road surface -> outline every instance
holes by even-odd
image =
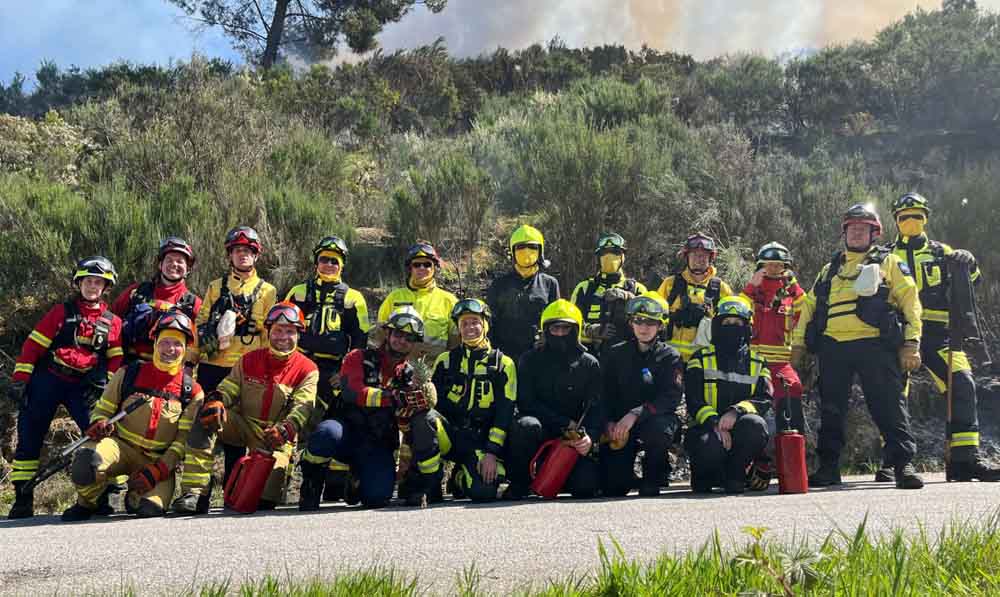
[[[214,511],[207,516],[136,520],[120,517],[76,524],[60,524],[55,517],[0,522],[0,594],[74,594],[134,588],[138,594],[172,594],[207,582],[229,580],[233,586],[268,573],[284,578],[330,577],[341,570],[364,568],[372,564],[392,565],[407,572],[420,574],[421,587],[440,594],[451,594],[456,576],[474,563],[482,576],[482,589],[497,593],[593,570],[598,563],[597,540],[615,537],[629,557],[650,559],[661,553],[701,546],[717,528],[724,540],[744,543],[743,526],[766,526],[774,538],[820,540],[834,529],[852,530],[868,515],[869,530],[881,533],[894,528],[915,529],[918,524],[932,532],[955,520],[981,522],[1000,507],[1000,484],[946,484],[942,475],[928,475],[925,490],[908,492],[854,477],[844,488],[779,497],[774,483],[768,494],[699,497],[677,487],[659,498],[543,502],[539,500],[478,506],[458,502],[441,504],[423,511],[395,508],[369,512],[332,504],[315,513],[300,514],[293,508],[246,516]]]

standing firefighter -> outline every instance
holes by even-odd
[[[494,280],[488,289],[486,300],[494,314],[491,336],[494,346],[516,361],[534,345],[542,310],[561,296],[558,281],[552,276],[541,271],[541,267],[547,267],[548,262],[545,258],[545,240],[541,232],[532,226],[522,225],[512,232],[508,247],[513,266],[513,270]]]
[[[217,428],[225,459],[223,487],[237,462],[249,450],[269,450],[276,461],[262,493],[259,510],[273,509],[280,501],[284,488],[286,472],[299,434],[309,419],[314,404],[318,379],[317,366],[297,349],[299,338],[305,327],[303,312],[292,303],[280,302],[272,307],[265,317],[264,326],[268,336],[268,347],[257,349],[242,356],[216,390],[207,395],[196,426],[188,443],[194,449],[188,452],[183,466],[206,470],[211,468],[211,454]],[[207,512],[210,498],[210,478],[205,474],[200,485],[190,488],[172,504],[174,511],[186,514]]]
[[[342,360],[350,350],[364,347],[370,326],[365,298],[356,290],[350,287],[341,279],[348,254],[346,243],[338,237],[330,236],[322,239],[313,249],[315,274],[308,282],[294,286],[285,298],[301,308],[306,318],[306,329],[300,337],[299,350],[315,362],[319,370],[319,381],[313,422],[336,417],[341,409],[339,376]],[[325,495],[333,501],[344,498],[348,474],[348,465],[332,460],[326,479]]]
[[[512,433],[508,473],[511,484],[507,492],[512,499],[527,495],[530,460],[544,441],[560,437],[580,454],[566,482],[565,491],[576,497],[587,498],[596,496],[600,488],[600,471],[597,456],[598,439],[605,426],[604,407],[601,397],[600,366],[595,356],[586,352],[580,342],[582,317],[579,309],[569,301],[559,300],[546,307],[541,318],[544,343],[523,355],[519,364],[518,419]]]
[[[980,271],[971,253],[928,238],[924,230],[931,212],[927,200],[918,193],[906,193],[892,204],[899,235],[891,247],[894,254],[907,263],[917,286],[922,307],[923,333],[920,343],[921,360],[931,373],[939,391],[946,392],[951,381],[951,419],[946,430],[950,452],[946,467],[948,481],[1000,481],[1000,470],[986,466],[978,449],[980,444],[976,388],[969,361],[964,351],[951,351],[953,325],[949,320],[949,313],[958,294],[952,290],[952,284],[979,283]],[[956,264],[969,271],[968,281],[953,280],[950,274]],[[974,304],[956,305],[961,313],[974,311]]]
[[[714,262],[717,256],[717,248],[714,240],[701,232],[688,237],[679,253],[684,265],[681,272],[668,276],[661,284],[657,292],[666,300],[670,314],[665,333],[667,339],[679,352],[685,362],[696,349],[694,342],[700,324],[705,317],[711,318],[720,299],[733,295],[730,286],[718,277]]]
[[[78,502],[63,513],[62,521],[86,521],[97,513],[97,500],[111,479],[118,475],[129,475],[126,509],[139,517],[161,516],[174,492],[175,471],[187,454],[186,439],[202,403],[203,393],[184,365],[186,352],[195,339],[192,320],[181,311],[168,311],[157,319],[148,338],[153,342],[153,362],[136,361],[120,369],[112,379],[97,405],[86,434],[91,439],[76,452],[70,473],[78,492]],[[182,485],[199,484],[202,477],[207,477],[209,469],[185,465]],[[127,415],[116,423],[108,422],[118,411],[127,411]],[[200,460],[210,459],[210,451],[202,451]]]
[[[214,390],[242,355],[266,345],[263,320],[276,299],[276,288],[260,279],[255,267],[263,248],[257,232],[248,226],[238,226],[227,233],[225,244],[230,270],[228,276],[211,281],[197,318],[200,358],[198,369],[198,380],[207,393]]]
[[[793,337],[791,362],[794,368],[801,369],[807,350],[819,357],[821,424],[818,441],[820,467],[809,479],[809,486],[820,487],[841,484],[840,462],[849,397],[855,373],[859,375],[868,408],[885,441],[885,453],[895,473],[896,487],[906,489],[919,489],[924,485],[911,464],[917,446],[911,433],[904,389],[904,374],[920,367],[921,308],[916,287],[906,263],[886,249],[873,244],[882,231],[881,219],[871,206],[859,204],[851,207],[842,218],[842,233],[846,250],[836,253],[830,263],[822,269],[801,308],[801,314]]]
[[[753,304],[753,332],[752,349],[767,361],[775,399],[776,421],[779,431],[790,428],[804,432],[804,417],[802,403],[803,388],[798,374],[789,363],[791,356],[791,340],[801,303],[805,300],[805,294],[791,270],[792,258],[790,251],[780,243],[772,242],[764,245],[757,253],[756,264],[757,270],[742,292]]]
[[[33,491],[22,488],[38,472],[41,447],[58,407],[63,404],[81,431],[90,426],[90,404],[99,395],[110,375],[119,369],[122,360],[121,333],[122,322],[101,300],[104,292],[117,282],[117,273],[110,260],[96,255],[78,262],[72,280],[77,289],[76,296],[51,308],[36,326],[24,344],[15,366],[8,397],[19,407],[17,426],[18,438],[11,477],[15,490],[15,501],[9,513],[11,519],[33,517]],[[102,496],[102,510],[107,513],[107,497]]]
[[[633,468],[640,442],[645,453],[639,490],[641,496],[659,496],[661,486],[668,484],[670,471],[667,452],[680,425],[676,411],[682,399],[683,363],[678,351],[659,337],[668,311],[659,295],[653,292],[631,299],[626,307],[633,338],[609,348],[602,363],[604,401],[608,419],[607,434],[610,441],[602,446],[601,459],[605,472],[605,496],[624,496],[635,486]]]
[[[646,287],[634,279],[626,276],[623,269],[626,251],[626,241],[618,234],[611,233],[600,236],[594,253],[599,262],[599,273],[591,278],[579,283],[573,291],[571,301],[581,310],[584,320],[582,341],[592,354],[599,355],[602,348],[611,346],[627,337],[627,328],[625,312],[626,303],[632,298],[647,291]]]
[[[126,353],[126,363],[136,360],[151,361],[153,357],[153,347],[148,333],[159,315],[172,308],[178,309],[194,321],[201,307],[202,300],[188,289],[185,281],[195,264],[195,257],[192,247],[182,238],[171,236],[161,241],[157,255],[155,276],[150,280],[132,284],[120,293],[112,305],[112,311],[123,319],[123,343]]]
[[[720,486],[728,493],[743,493],[747,484],[747,470],[752,461],[762,456],[768,441],[767,424],[759,413],[766,412],[772,398],[771,376],[764,358],[750,347],[753,312],[743,297],[730,297],[720,301],[717,312],[712,321],[712,345],[697,350],[688,362],[684,380],[687,409],[691,422],[685,438],[685,448],[691,462],[691,487],[694,492],[707,493]]]
[[[319,509],[324,476],[331,459],[349,464],[356,488],[352,487],[349,503],[359,501],[367,508],[380,508],[389,504],[395,484],[395,464],[394,451],[399,447],[399,430],[396,411],[404,405],[434,402],[434,389],[430,383],[415,389],[406,377],[413,371],[408,361],[424,338],[424,324],[413,308],[404,308],[390,315],[382,326],[384,339],[378,348],[360,348],[352,350],[343,361],[340,379],[344,408],[337,418],[326,418],[310,435],[307,449],[301,461],[303,479],[299,507],[303,511]]]
[[[438,399],[436,410],[419,409],[412,417],[413,449],[417,480],[407,497],[408,506],[425,506],[432,483],[438,482],[442,457],[455,463],[452,476],[453,495],[479,501],[492,501],[497,497],[498,487],[505,474],[503,462],[508,430],[513,420],[517,385],[517,377],[513,361],[499,350],[492,347],[487,337],[490,326],[491,315],[486,303],[477,299],[464,299],[456,304],[451,314],[461,334],[462,345],[436,358],[432,380]]]

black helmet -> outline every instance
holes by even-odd
[[[349,252],[345,241],[339,237],[335,236],[326,236],[317,243],[312,252],[313,253],[314,263],[318,262],[319,254],[324,251],[330,251],[339,253],[345,261]]]
[[[623,237],[616,233],[605,233],[600,236],[594,252],[596,256],[606,251],[618,251],[624,253],[626,250],[626,243]]]
[[[460,317],[465,314],[473,314],[481,316],[486,321],[491,320],[492,315],[488,305],[482,300],[474,298],[467,298],[461,300],[456,303],[451,312],[451,318],[457,323]]]
[[[117,282],[118,276],[115,268],[109,259],[103,256],[92,256],[80,260],[77,264],[75,272],[72,279],[73,283],[77,283],[80,279],[92,276],[102,278],[108,282],[107,287],[113,287]]]
[[[418,342],[422,342],[424,338],[424,324],[419,314],[411,307],[404,307],[394,312],[385,323],[383,327],[389,330],[396,330],[405,333],[410,336],[411,341]]]
[[[921,195],[915,192],[909,192],[895,200],[892,204],[892,210],[893,216],[904,210],[911,209],[922,209],[929,216],[931,212],[928,200]]]
[[[764,262],[781,262],[791,267],[793,260],[789,249],[780,243],[776,242],[771,242],[762,246],[757,253],[756,258],[756,266],[758,269],[762,267]]]

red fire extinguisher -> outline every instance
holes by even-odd
[[[277,460],[268,452],[259,449],[238,459],[225,486],[224,495],[224,503],[227,508],[242,513],[252,513],[256,511],[267,481]]]
[[[580,454],[560,438],[554,438],[543,443],[539,448],[531,461],[529,470],[532,481],[530,487],[538,495],[547,499],[554,499],[562,489]],[[545,458],[540,470],[538,470],[538,462],[543,458]]]
[[[786,430],[779,433],[775,445],[775,452],[779,484],[779,493],[808,493],[808,477],[805,453],[805,436],[798,430],[790,429],[791,414],[787,402],[792,399],[789,390],[790,383],[780,374],[778,378],[784,388],[784,402],[782,411],[785,421]]]

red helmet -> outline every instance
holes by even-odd
[[[262,250],[262,246],[257,232],[252,228],[248,226],[239,226],[232,229],[227,233],[225,241],[225,247],[227,252],[240,245],[247,246],[259,254]]]
[[[162,313],[157,319],[150,332],[150,339],[155,341],[160,332],[170,329],[176,330],[182,332],[185,336],[189,344],[194,342],[194,327],[190,317],[183,312],[177,309],[171,309]]]
[[[283,323],[292,324],[301,331],[305,331],[306,327],[304,314],[298,306],[289,301],[282,301],[274,305],[269,311],[265,319],[265,328],[269,329],[276,323]]]
[[[190,244],[182,238],[174,236],[170,236],[161,240],[158,252],[158,261],[162,261],[168,252],[178,252],[185,256],[189,268],[193,266],[196,260],[193,250]]]
[[[882,232],[882,224],[879,215],[870,204],[857,204],[850,207],[844,214],[842,220],[842,232],[845,232],[848,225],[852,223],[865,223],[870,225],[873,229],[873,236],[879,236]]]
[[[708,251],[712,260],[716,258],[718,253],[716,244],[714,239],[703,233],[699,232],[688,237],[678,254],[682,259],[686,259],[689,252],[693,250],[700,249]]]

